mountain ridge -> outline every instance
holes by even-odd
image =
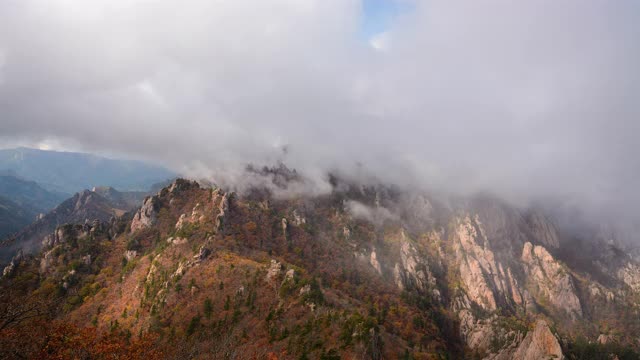
[[[26,253],[37,252],[45,238],[60,225],[73,224],[97,221],[102,222],[109,222],[112,217],[118,217],[135,208],[137,203],[147,194],[143,192],[119,192],[109,187],[96,187],[95,191],[85,190],[77,193],[34,221],[29,223],[23,228],[18,229],[13,235],[3,241],[0,247],[0,261],[7,261],[20,248]]]
[[[168,358],[210,357],[286,359],[391,358],[423,359],[450,358],[516,359],[567,358],[638,359],[640,264],[621,250],[590,259],[611,282],[602,283],[587,270],[570,266],[570,253],[561,250],[573,244],[564,232],[544,214],[530,209],[516,209],[496,199],[481,197],[445,205],[425,195],[350,183],[337,184],[329,195],[273,198],[267,188],[238,194],[186,180],[178,180],[146,199],[135,214],[101,223],[60,227],[41,253],[12,262],[0,284],[19,281],[21,272],[36,271],[41,279],[24,286],[37,292],[59,290],[63,300],[52,317],[95,328],[104,334],[156,336],[154,346]],[[610,255],[618,261],[602,263]],[[45,291],[44,284],[55,286]]]

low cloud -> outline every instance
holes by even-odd
[[[395,221],[399,220],[399,217],[388,209],[384,207],[377,206],[373,207],[369,206],[357,201],[349,200],[345,204],[345,210],[355,219],[366,221],[378,225],[382,225],[389,220]]]
[[[476,2],[420,1],[394,19],[384,34],[373,39],[361,39],[362,3],[356,0],[247,1],[99,0],[84,1],[12,0],[0,2],[0,142],[7,144],[63,144],[59,147],[154,160],[188,175],[232,182],[245,178],[245,165],[285,163],[313,181],[315,190],[327,189],[326,172],[333,171],[355,176],[362,173],[402,186],[461,194],[487,190],[521,204],[534,199],[567,199],[598,213],[637,221],[640,192],[635,183],[639,175],[640,87],[638,26],[640,7],[636,1],[585,0],[518,2],[499,0]]]

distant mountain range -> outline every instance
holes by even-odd
[[[34,216],[40,213],[45,213],[52,209],[71,195],[70,194],[46,190],[36,182],[23,179],[15,176],[7,175],[0,175],[0,196],[3,196],[20,206],[31,212]]]
[[[119,215],[140,205],[142,199],[148,191],[165,186],[176,175],[163,168],[138,161],[109,159],[89,154],[65,152],[47,151],[26,148],[0,149],[0,241],[4,242],[0,255],[0,262],[6,260],[4,255],[12,255],[15,247],[28,247],[59,225],[97,219],[106,221],[113,215]],[[88,203],[77,208],[78,202],[89,199]]]
[[[70,196],[62,193],[48,191],[41,187],[37,183],[13,176],[7,175],[0,175],[0,239],[15,233],[35,221],[38,215],[48,212]]]
[[[90,189],[96,186],[110,186],[122,191],[146,191],[154,184],[165,181],[177,175],[164,168],[139,161],[110,159],[90,154],[69,152],[47,151],[22,147],[13,149],[0,149],[0,173],[34,181],[49,191],[66,193],[70,195],[85,189]]]
[[[19,230],[30,223],[35,220],[33,213],[17,204],[6,197],[0,196],[0,239]]]

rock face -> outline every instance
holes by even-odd
[[[473,220],[470,216],[466,216],[460,220],[456,230],[456,241],[454,245],[455,256],[458,260],[460,276],[465,290],[470,300],[486,310],[495,311],[501,303],[507,305],[512,303],[522,305],[526,296],[514,277],[510,268],[505,266],[501,262],[496,260],[496,256],[492,250],[489,241],[477,216]]]
[[[556,249],[560,247],[559,237],[555,228],[543,215],[538,212],[533,212],[528,216],[527,221],[533,237],[545,246],[549,248],[554,248]]]
[[[544,247],[525,241],[520,259],[514,259],[511,251],[517,248],[518,240],[526,237],[512,228],[506,231],[504,225],[492,224],[491,234],[512,233],[515,240],[512,244],[494,243],[496,239],[489,237],[487,231],[477,215],[465,215],[457,219],[453,239],[454,259],[444,259],[456,263],[460,276],[460,284],[464,292],[455,299],[452,306],[453,311],[457,313],[460,321],[460,332],[463,339],[470,348],[491,353],[489,359],[544,359],[555,356],[562,356],[557,340],[544,321],[536,323],[535,329],[526,336],[522,330],[506,328],[497,320],[501,317],[495,312],[501,309],[518,309],[527,313],[536,313],[536,301],[550,304],[556,309],[563,310],[573,318],[582,317],[582,311],[573,278],[564,268]],[[528,218],[530,235],[539,242],[558,246],[556,232],[544,218]],[[474,304],[489,313],[480,315],[474,310]],[[499,350],[494,349],[496,342],[502,344]]]
[[[125,257],[127,261],[131,261],[135,259],[137,256],[137,251],[135,250],[126,250],[124,256]]]
[[[158,199],[156,196],[150,196],[145,199],[143,204],[141,208],[136,213],[131,223],[131,233],[154,225],[157,221],[157,212],[159,208]]]
[[[52,233],[44,237],[41,244],[44,249],[50,248],[56,245],[66,243],[77,238],[85,238],[91,234],[93,234],[97,231],[102,231],[104,225],[99,221],[96,220],[90,223],[86,221],[84,225],[77,225],[67,224],[58,226]]]
[[[640,292],[640,266],[632,262],[628,262],[625,266],[621,267],[616,274],[618,278],[631,288],[634,292]]]
[[[270,265],[267,271],[267,276],[266,274],[267,281],[271,281],[277,278],[281,274],[282,270],[282,264],[279,262],[275,260],[271,260]]]
[[[21,250],[11,259],[11,260],[9,264],[3,269],[3,273],[2,275],[3,277],[7,277],[13,275],[13,274],[22,261],[23,257],[23,254]]]
[[[39,270],[41,274],[45,274],[49,272],[53,263],[54,259],[54,249],[53,249],[46,251],[43,255],[40,262],[40,266]]]
[[[382,271],[380,263],[377,258],[377,255],[375,249],[373,249],[370,255],[370,263],[373,268],[381,275],[382,275]]]
[[[200,203],[197,203],[192,210],[191,215],[182,214],[178,220],[175,226],[176,230],[181,230],[185,225],[199,223],[205,221],[205,215],[203,211]]]
[[[559,343],[557,339],[553,334],[544,320],[538,320],[535,325],[534,330],[528,333],[513,355],[512,359],[518,360],[565,359]]]
[[[281,223],[281,227],[284,240],[285,239],[287,239],[287,236],[288,222],[286,218],[282,218]]]
[[[395,264],[394,271],[394,278],[397,286],[402,289],[416,289],[421,292],[426,293],[432,290],[434,297],[439,298],[440,294],[436,288],[436,282],[435,278],[431,272],[425,258],[420,256],[414,245],[411,244],[404,231],[401,231],[400,262]]]
[[[226,194],[222,194],[218,207],[218,212],[215,219],[217,229],[220,230],[223,224],[223,220],[229,209],[229,196]],[[213,196],[217,196],[220,194],[220,190],[216,190],[215,192],[214,190]]]
[[[576,294],[576,291],[573,279],[566,269],[552,257],[550,253],[542,246],[535,246],[528,242],[524,245],[521,259],[530,284],[535,287],[538,293],[537,297],[547,301],[556,308],[566,311],[573,318],[578,318],[582,316],[582,310],[580,301]]]
[[[298,227],[304,224],[306,224],[306,218],[302,216],[299,214],[297,208],[295,211],[294,209],[292,213],[293,217],[293,225]]]
[[[471,302],[467,296],[463,294],[455,300],[452,309],[458,314],[458,318],[460,321],[460,335],[469,348],[476,350],[486,350],[489,346],[489,340],[495,336],[494,332],[489,320],[485,321],[476,318],[471,310]]]

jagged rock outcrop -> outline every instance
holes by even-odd
[[[282,272],[283,267],[281,263],[277,261],[272,259],[269,268],[268,268],[266,277],[267,281],[272,281],[277,278],[279,277]]]
[[[544,247],[535,245],[528,242],[524,245],[521,259],[523,263],[528,282],[535,290],[535,296],[539,303],[543,303],[548,302],[557,309],[563,310],[573,318],[578,318],[582,316],[582,310],[580,300],[576,294],[576,290],[573,279],[567,270],[557,261],[552,256]]]
[[[203,211],[202,212],[202,207],[200,203],[197,203],[192,210],[191,215],[182,214],[178,220],[175,226],[176,230],[181,230],[185,225],[189,224],[193,224],[201,222],[205,220],[205,215]]]
[[[131,233],[154,225],[157,221],[157,213],[159,209],[159,201],[157,196],[150,196],[145,199],[143,204],[141,208],[137,211],[131,223]]]
[[[533,331],[530,331],[518,347],[511,358],[515,360],[531,360],[554,359],[560,360],[564,359],[561,347],[557,339],[550,329],[545,320],[538,320],[535,324]]]
[[[304,224],[306,224],[306,218],[300,215],[297,209],[294,209],[292,213],[293,219],[292,223],[293,223],[294,226],[298,226],[298,227]]]

